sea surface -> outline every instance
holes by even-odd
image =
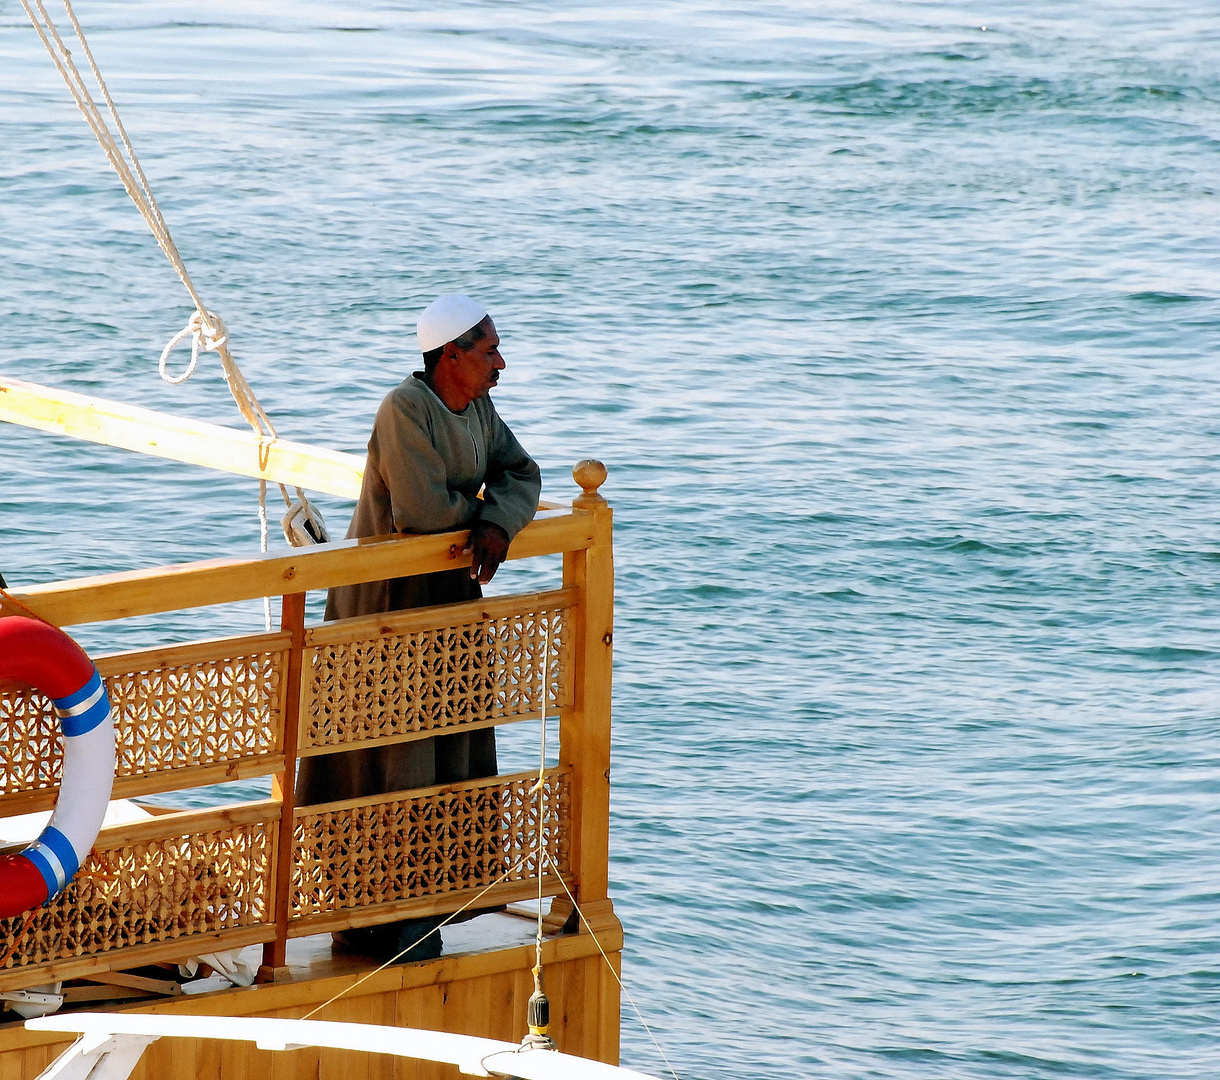
[[[1205,0],[968,3],[743,0],[204,3],[80,0],[76,9],[199,292],[228,323],[235,355],[283,436],[360,453],[379,398],[415,366],[414,315],[439,292],[469,291],[491,307],[508,363],[497,406],[543,466],[546,498],[572,497],[571,465],[589,455],[606,461],[618,533],[612,892],[628,934],[623,973],[631,996],[681,1080],[1072,1078],[1131,1080],[1220,1077],[1220,292],[1220,9]],[[0,374],[240,426],[212,356],[179,388],[158,381],[157,357],[192,305],[102,156],[17,3],[0,6]],[[254,484],[6,426],[0,433],[0,568],[12,586],[256,549]],[[669,1076],[636,1011],[624,1003],[623,1063]],[[86,646],[113,652],[186,627],[84,627]],[[332,530],[343,532],[350,505],[322,498]],[[230,632],[262,625],[257,606],[231,615]],[[514,588],[531,573],[509,566],[496,584]]]

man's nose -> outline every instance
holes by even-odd
[[[494,355],[493,368],[497,370],[504,370],[506,366],[505,360],[498,350]]]

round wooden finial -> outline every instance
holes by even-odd
[[[586,459],[579,462],[572,470],[573,479],[582,489],[582,494],[572,502],[575,507],[605,506],[607,501],[597,492],[608,476],[606,467],[603,463],[594,459]]]

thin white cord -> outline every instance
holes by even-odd
[[[550,623],[546,622],[544,634],[543,659],[540,676],[541,688],[541,725],[539,778],[533,789],[537,794],[537,812],[538,828],[537,861],[538,899],[536,949],[536,969],[541,972],[544,922],[543,917],[544,828],[545,822],[545,791],[547,712],[549,679]]]
[[[266,501],[267,481],[260,478],[259,485],[260,550],[265,553],[268,551],[268,519]],[[272,623],[271,600],[269,596],[264,596],[263,601],[265,628],[267,633],[272,633]]]
[[[306,1014],[300,1019],[309,1019],[326,1007],[343,997],[386,968],[394,964],[397,960],[423,941],[433,932],[437,932],[472,905],[476,903],[488,892],[522,867],[529,856],[524,854],[518,862],[504,871],[497,879],[486,886],[457,910],[453,912],[434,928],[430,930],[422,937],[365,975]]]
[[[546,858],[558,878],[581,921],[585,926],[607,966],[649,1037],[668,1070],[675,1080],[680,1079],[624,983],[603,949],[597,936],[575,899],[553,858],[548,851]]]

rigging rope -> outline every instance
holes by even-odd
[[[388,967],[396,963],[399,959],[424,941],[431,934],[440,930],[477,902],[488,892],[507,879],[524,865],[529,858],[528,854],[524,854],[516,863],[508,867],[493,881],[484,887],[475,895],[459,908],[447,916],[436,926],[430,929],[420,938],[385,961],[381,965],[358,978],[352,983],[304,1015],[299,1019],[310,1019],[321,1011],[345,996]]]
[[[261,441],[274,442],[277,431],[231,355],[227,329],[222,319],[205,306],[181,257],[72,6],[71,0],[61,0],[113,124],[114,131],[96,101],[42,0],[20,0],[25,11],[88,124],[136,206],[196,306],[185,327],[174,336],[162,351],[158,365],[161,378],[174,385],[184,382],[195,372],[200,351],[217,353],[228,389],[240,413]],[[283,483],[279,488],[290,511],[284,522],[285,538],[296,547],[314,541],[325,542],[325,527],[300,487],[295,488],[306,527],[290,527],[293,504]],[[190,363],[181,375],[171,376],[167,370],[170,353],[189,336],[192,342]],[[260,484],[260,532],[263,551],[267,551],[265,486]],[[265,606],[267,625],[270,630],[269,600]]]
[[[7,605],[17,608],[27,616],[51,626],[55,625],[23,604],[7,591],[4,586],[0,586],[0,614],[4,613],[3,608]]]
[[[550,663],[550,625],[548,621],[544,630],[543,664],[540,672],[541,722],[539,776],[530,793],[537,794],[537,819],[540,823],[545,821],[544,791],[545,787],[546,756],[548,675]],[[536,990],[540,990],[539,975],[542,966],[543,922],[542,906],[543,902],[544,829],[538,828],[537,857],[538,911],[536,941],[536,959],[535,976]]]
[[[674,1080],[680,1080],[677,1074],[653,1032],[645,1020],[641,1011],[612,963],[602,947],[595,932],[560,873],[560,869],[548,851],[545,859],[554,871],[574,909],[590,935],[601,956],[652,1042]]]
[[[545,863],[544,830],[542,826],[545,819],[546,738],[550,658],[550,624],[546,623],[544,630],[543,658],[540,673],[540,710],[541,718],[539,777],[529,793],[537,797],[536,817],[539,824],[536,855],[537,885],[537,927],[535,947],[535,964],[532,970],[534,989],[527,1003],[527,1033],[522,1044],[523,1048],[556,1049],[556,1045],[549,1035],[549,1000],[544,992],[542,962],[544,919],[543,921],[543,879]]]
[[[196,310],[185,327],[163,351],[160,366],[164,377],[169,352],[188,335],[193,338],[191,372],[201,349],[218,353],[234,402],[257,435],[276,438],[275,429],[230,354],[224,322],[206,307],[183,261],[81,27],[70,0],[61,1],[114,126],[114,132],[96,101],[42,0],[21,0],[27,15],[64,80],[74,100],[141,215],[194,302]],[[166,381],[182,382],[187,375]]]

